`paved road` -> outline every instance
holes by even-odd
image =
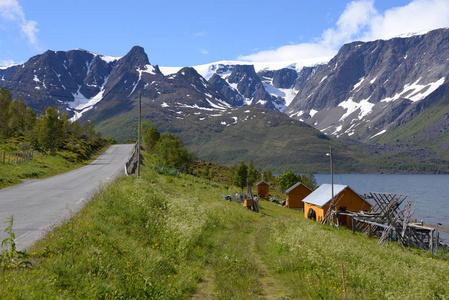
[[[60,223],[82,208],[101,184],[107,184],[119,175],[124,174],[124,165],[132,153],[133,145],[114,145],[96,160],[87,166],[56,176],[39,180],[28,180],[17,186],[0,189],[0,244],[7,235],[3,232],[8,225],[4,223],[12,214],[14,218],[13,228],[16,238],[16,245],[19,251],[28,248],[48,231],[54,225]]]

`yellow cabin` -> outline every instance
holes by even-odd
[[[312,193],[303,200],[304,206],[304,214],[306,218],[312,219],[321,222],[328,211],[332,197],[332,184],[322,184],[319,188]],[[335,207],[338,212],[353,211],[351,212],[366,211],[371,210],[371,206],[368,202],[346,185],[340,185],[334,184],[333,187],[334,191]],[[340,224],[345,226],[350,224],[349,216],[340,216],[338,220]]]
[[[302,200],[312,193],[312,190],[300,182],[297,183],[286,190],[287,197],[287,201],[286,206],[290,208],[303,208],[304,206]]]
[[[262,180],[262,181],[256,184],[257,188],[257,194],[261,197],[265,198],[269,198],[269,190],[270,184]]]

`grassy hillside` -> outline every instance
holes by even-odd
[[[445,173],[449,172],[447,161],[449,157],[449,98],[445,98],[438,103],[430,107],[407,123],[398,127],[393,131],[384,134],[372,139],[373,142],[383,145],[380,151],[382,151],[381,160],[390,160],[390,167],[395,168],[402,167],[405,169],[436,173],[442,172]],[[395,163],[394,167],[391,162]]]
[[[43,178],[56,175],[65,172],[78,168],[89,163],[95,159],[109,147],[105,140],[101,145],[96,145],[99,146],[86,154],[81,147],[77,147],[73,151],[67,150],[58,150],[55,155],[50,155],[43,152],[34,151],[33,156],[33,160],[17,163],[8,163],[0,164],[0,189],[12,185],[19,184],[22,180]],[[0,153],[8,153],[22,152],[21,149],[19,140],[15,139],[10,139],[7,144],[6,142],[0,143]]]
[[[201,159],[206,160],[210,159],[226,165],[232,165],[252,159],[254,163],[264,169],[269,169],[275,172],[291,169],[303,173],[308,171],[315,172],[329,172],[329,160],[326,154],[332,146],[341,171],[346,172],[363,172],[362,168],[357,167],[360,157],[367,156],[369,152],[359,145],[347,146],[337,140],[330,139],[319,131],[306,124],[288,117],[284,114],[264,109],[260,107],[244,107],[227,111],[209,118],[193,114],[185,119],[177,119],[177,114],[170,115],[167,111],[161,111],[144,105],[143,110],[143,121],[150,121],[162,132],[169,132],[179,135],[189,150],[197,153]],[[101,131],[105,137],[112,136],[119,140],[124,140],[137,137],[134,129],[137,125],[137,113],[135,111],[122,114],[112,119],[106,119],[96,124],[96,130]]]
[[[236,203],[223,200],[222,194],[229,194],[239,189],[230,186],[188,175],[177,177],[159,174],[150,168],[152,159],[147,155],[141,178],[129,177],[120,178],[111,186],[101,189],[85,209],[64,224],[57,227],[31,249],[23,260],[30,262],[31,266],[19,267],[18,258],[12,253],[12,260],[3,258],[0,275],[0,285],[3,299],[49,299],[53,298],[82,299],[96,298],[105,299],[190,299],[342,299],[343,293],[341,262],[344,266],[348,299],[441,299],[449,297],[449,265],[447,260],[433,257],[429,253],[400,247],[395,244],[377,246],[377,240],[358,234],[353,235],[349,230],[332,228],[304,219],[300,211],[283,208],[264,200],[260,204],[261,212],[257,214]]]
[[[232,165],[251,159],[264,170],[269,169],[276,173],[288,169],[303,173],[309,171],[317,173],[329,173],[329,161],[326,155],[331,145],[334,150],[335,165],[340,173],[449,173],[448,156],[449,142],[449,119],[445,119],[449,112],[447,103],[440,103],[412,121],[390,133],[373,138],[368,144],[352,139],[331,139],[312,127],[288,117],[284,114],[268,110],[255,106],[234,109],[208,117],[204,115],[197,115],[192,111],[190,116],[180,119],[176,112],[162,109],[148,104],[142,106],[143,121],[150,121],[162,132],[170,132],[180,136],[189,150],[197,153],[201,159],[216,161],[223,164]],[[121,141],[137,138],[136,128],[138,120],[137,109],[109,118],[105,116],[99,116],[96,122],[96,129],[102,132],[104,137],[113,137]]]

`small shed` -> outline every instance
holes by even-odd
[[[304,204],[304,214],[306,218],[313,219],[319,222],[323,221],[324,217],[329,209],[332,198],[332,184],[322,184],[319,188],[302,200]],[[348,185],[342,185],[334,184],[333,187],[334,191],[335,209],[339,212],[343,212],[350,211],[354,212],[363,211],[371,211],[371,206],[367,201],[354,191]],[[341,215],[339,221],[340,225],[350,225],[349,216]]]
[[[262,181],[256,184],[257,188],[257,194],[260,196],[258,197],[269,198],[269,190],[270,184],[262,180]]]
[[[304,208],[304,204],[303,204],[302,200],[312,193],[312,190],[300,182],[298,182],[286,190],[287,197],[287,201],[286,206],[290,208]]]

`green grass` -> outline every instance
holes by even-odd
[[[447,259],[433,257],[427,252],[400,247],[395,244],[379,246],[376,239],[370,239],[360,234],[352,234],[349,230],[332,228],[304,219],[300,211],[285,209],[262,199],[259,214],[250,211],[239,204],[223,200],[222,194],[230,194],[238,190],[218,182],[187,175],[176,177],[160,174],[150,168],[150,159],[147,155],[140,177],[121,177],[111,186],[102,188],[80,213],[56,228],[29,250],[26,260],[32,262],[32,267],[17,267],[4,261],[0,270],[0,288],[3,299],[190,299],[343,299],[341,264],[344,262],[348,299],[449,299],[449,265]]]
[[[107,146],[98,151],[91,158],[87,160],[80,161],[72,159],[73,152],[65,151],[58,151],[56,155],[49,155],[35,151],[33,155],[33,160],[31,161],[17,163],[10,163],[0,164],[0,189],[9,186],[18,184],[25,179],[38,179],[56,175],[62,173],[78,168],[91,162],[104,152],[109,147]],[[13,149],[9,151],[14,151],[17,149]]]

